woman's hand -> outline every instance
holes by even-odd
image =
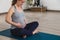
[[[23,26],[19,23],[16,23],[15,27],[16,26],[18,27],[16,28],[21,28]]]

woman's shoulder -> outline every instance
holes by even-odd
[[[14,8],[14,6],[12,6],[9,8],[13,10]]]
[[[9,9],[9,11],[13,11],[14,13],[14,6],[11,6]]]

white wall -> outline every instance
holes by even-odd
[[[60,0],[41,0],[43,5],[46,6],[48,10],[60,10]]]
[[[0,0],[0,13],[8,12],[9,9],[11,5],[11,1],[13,0]],[[23,9],[26,9],[27,8],[26,1],[23,6]]]
[[[10,6],[11,2],[10,1],[12,0],[0,0],[0,13],[7,12]]]
[[[47,7],[48,10],[60,10],[60,0],[41,0],[41,3],[46,7]],[[0,0],[0,13],[7,12],[11,5],[11,1],[13,0]],[[23,9],[27,9],[28,7],[26,1],[23,6]]]

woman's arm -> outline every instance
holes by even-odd
[[[18,23],[13,22],[11,16],[12,16],[14,12],[13,7],[11,7],[8,12],[6,16],[6,22],[12,25],[14,25],[18,27],[19,29],[21,25],[22,24]]]

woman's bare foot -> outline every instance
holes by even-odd
[[[23,38],[26,38],[27,36],[28,35],[23,35]]]
[[[33,35],[39,32],[40,31],[36,30],[34,32],[33,30]]]

